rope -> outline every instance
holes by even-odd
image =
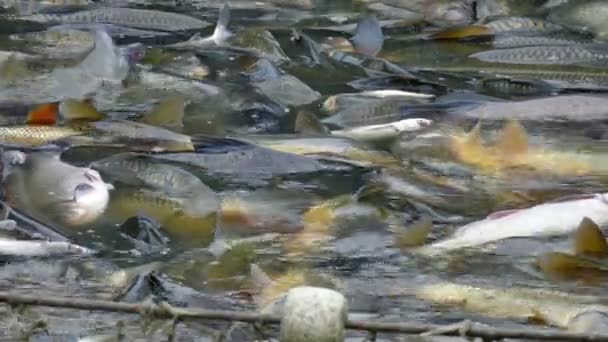
[[[0,292],[0,303],[5,303],[11,305],[41,306],[112,312],[117,312],[178,321],[189,320],[209,320],[236,321],[254,324],[269,324],[278,325],[281,321],[280,317],[252,311],[241,311],[209,310],[197,308],[180,308],[174,307],[165,302],[156,305],[150,301],[141,303],[126,303],[98,300],[79,299],[64,297],[43,298],[30,295],[13,294],[8,292]],[[497,340],[506,338],[557,341],[603,341],[608,342],[608,334],[585,334],[551,330],[506,329],[482,326],[476,325],[467,320],[458,324],[442,325],[400,322],[377,322],[357,320],[347,320],[344,325],[347,329],[368,331],[372,333],[392,333],[432,335],[475,337],[479,337],[485,340]]]

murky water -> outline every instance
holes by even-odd
[[[111,184],[107,206],[84,224],[68,224],[75,214],[63,209],[50,179],[73,179],[78,171],[46,170],[45,163],[17,166],[5,184],[5,199],[17,212],[55,230],[74,243],[96,250],[93,256],[52,256],[40,258],[6,255],[0,270],[0,289],[38,295],[135,301],[151,298],[176,305],[220,309],[258,309],[265,299],[250,277],[250,264],[257,264],[278,282],[330,286],[346,294],[355,317],[383,321],[410,321],[445,324],[467,319],[499,327],[570,328],[552,318],[503,313],[510,310],[475,309],[475,305],[436,305],[444,300],[422,300],[416,293],[430,284],[451,282],[489,288],[519,288],[562,291],[574,295],[606,295],[604,255],[550,275],[537,264],[542,253],[572,250],[569,236],[577,228],[562,222],[587,217],[584,206],[564,214],[567,218],[554,224],[551,216],[527,216],[516,223],[529,230],[479,245],[465,241],[466,248],[431,256],[418,254],[405,231],[422,218],[430,217],[433,227],[423,244],[443,239],[461,226],[502,210],[524,209],[565,196],[606,192],[608,169],[606,134],[608,114],[605,27],[594,13],[608,10],[608,5],[599,1],[534,1],[499,0],[477,1],[229,1],[229,16],[222,1],[109,1],[3,1],[0,11],[0,103],[2,146],[37,154],[35,150],[52,144],[66,164],[98,170],[103,182]],[[163,340],[170,331],[165,322],[109,313],[91,313],[45,308],[5,309],[3,337],[32,335],[33,340],[115,336],[119,325],[128,340]],[[211,340],[227,327],[224,323],[179,323],[177,340]],[[24,127],[50,126],[71,129],[54,138],[15,131]],[[86,181],[63,201],[76,201],[93,192]],[[59,103],[50,125],[40,114],[45,103]],[[489,223],[480,234],[486,236],[517,227]],[[254,340],[257,332],[242,328],[228,340]],[[356,23],[369,15],[379,19],[368,27]],[[28,331],[37,320],[45,320],[46,330]],[[607,214],[598,209],[598,226],[608,223]],[[372,33],[378,22],[383,31],[380,39]],[[382,42],[378,53],[370,53],[378,39]],[[363,332],[349,332],[349,337],[364,338]],[[398,336],[380,335],[378,339],[399,340]],[[95,29],[109,33],[106,37],[92,34]],[[155,12],[120,12],[128,8]],[[539,300],[538,312],[550,304]],[[83,101],[69,107],[67,100]]]

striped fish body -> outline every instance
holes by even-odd
[[[473,54],[470,57],[486,62],[520,64],[538,64],[561,65],[600,66],[606,65],[608,59],[608,46],[598,46],[573,45],[565,46],[530,46],[506,49],[500,49],[484,51]]]
[[[68,127],[46,126],[13,126],[11,127],[0,127],[0,144],[17,145],[29,146],[31,147],[40,146],[64,139],[69,137],[81,135],[84,132]]]
[[[163,31],[172,31],[193,30],[200,29],[209,25],[207,22],[191,17],[175,13],[164,12],[153,10],[149,10],[125,8],[101,8],[97,9],[76,12],[67,14],[38,14],[19,18],[25,20],[53,24],[76,24],[99,23],[112,24],[142,29],[158,30]]]

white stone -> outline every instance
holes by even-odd
[[[345,335],[345,330],[344,326],[347,318],[348,306],[346,298],[340,293],[331,289],[312,287],[297,287],[292,289],[287,293],[282,313],[280,333],[280,342],[333,342],[344,341]]]

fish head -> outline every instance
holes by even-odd
[[[27,156],[24,152],[15,150],[13,151],[4,151],[0,151],[1,159],[1,163],[0,167],[2,168],[2,180],[6,179],[6,178],[13,168],[14,166],[19,165],[25,163]]]
[[[60,185],[68,187],[67,191],[72,193],[72,198],[64,201],[57,202],[57,207],[55,212],[62,223],[72,226],[77,226],[89,223],[93,221],[103,213],[109,202],[109,187],[102,179],[99,173],[95,170],[87,168],[78,168],[80,174],[74,175],[73,179],[63,182]]]

